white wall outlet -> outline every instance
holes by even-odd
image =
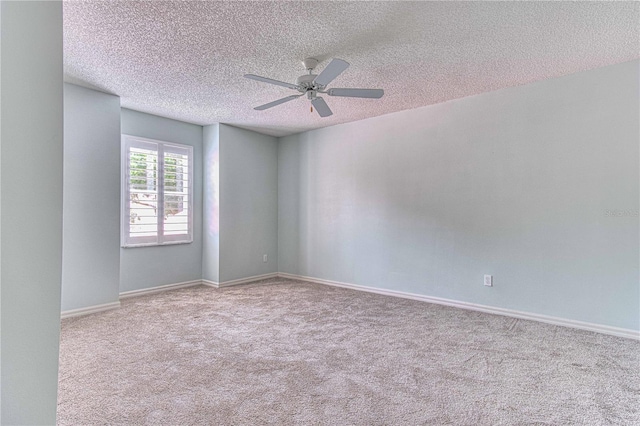
[[[268,260],[268,256],[267,254],[263,254],[263,261],[265,264]]]
[[[489,287],[493,286],[493,279],[492,275],[484,275],[484,285]]]

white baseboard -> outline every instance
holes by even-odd
[[[361,291],[421,301],[464,309],[541,322],[559,326],[568,327],[637,340],[640,340],[640,332],[634,330],[603,325],[544,315],[521,311],[494,307],[490,306],[435,297],[386,289],[377,288],[298,275],[285,273],[278,273],[280,277],[351,289]]]
[[[120,293],[120,299],[125,299],[162,292],[170,290],[195,286],[203,284],[203,280],[194,280],[190,281],[177,283],[159,286],[137,290],[128,291]]]
[[[74,317],[92,314],[109,310],[116,309],[120,308],[120,301],[86,307],[77,309],[69,310],[61,312],[61,319],[69,318]]]
[[[280,275],[277,273],[269,273],[267,274],[258,275],[245,278],[238,279],[226,281],[218,283],[218,288],[220,288],[249,283],[266,279],[278,277]]]
[[[377,288],[287,273],[270,273],[240,279],[225,281],[220,283],[208,280],[196,280],[159,286],[150,288],[130,291],[120,293],[120,299],[124,299],[157,293],[175,289],[190,287],[200,285],[205,285],[216,288],[220,288],[249,283],[270,278],[279,277],[362,291],[384,295],[398,297],[470,310],[535,321],[561,326],[596,332],[609,335],[640,340],[640,332],[633,330],[556,317],[533,313],[501,308],[478,304],[386,289]],[[119,308],[120,301],[61,312],[61,319],[91,314]]]
[[[209,286],[215,288],[219,288],[219,284],[218,282],[202,279],[202,284],[206,286]]]

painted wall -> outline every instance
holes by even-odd
[[[194,152],[194,235],[194,241],[189,244],[128,248],[120,248],[120,292],[129,291],[201,279],[202,269],[202,227],[203,191],[202,187],[203,177],[202,169],[203,141],[203,133],[202,126],[186,123],[127,109],[122,109],[121,118],[121,132],[126,134],[194,146]]]
[[[55,424],[56,416],[62,246],[63,148],[62,2],[4,2],[0,2],[1,105],[1,165],[1,283],[1,423],[6,425],[29,424]]]
[[[204,170],[203,175],[204,183],[203,187],[204,197],[203,226],[203,242],[202,279],[215,283],[219,283],[219,254],[220,250],[219,239],[220,232],[219,227],[220,200],[219,175],[219,125],[215,124],[203,127],[203,164]]]
[[[63,311],[116,302],[119,298],[120,232],[120,127],[120,101],[119,97],[69,84],[64,84],[64,173],[63,228],[62,305]]]
[[[277,258],[278,198],[278,143],[276,138],[237,128],[227,125],[219,124],[219,148],[220,162],[219,175],[220,197],[220,215],[219,219],[220,231],[220,265],[219,276],[220,282],[277,272],[278,263]],[[263,263],[263,254],[267,254],[268,261]]]
[[[634,61],[440,104],[308,132],[279,140],[279,268],[281,272],[457,300],[636,330],[640,329],[639,255],[639,61]],[[483,287],[483,274],[494,274],[494,288]]]

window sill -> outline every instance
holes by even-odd
[[[145,243],[135,244],[121,245],[121,248],[125,248],[126,249],[131,248],[146,247],[163,246],[178,245],[189,244],[193,243],[193,239],[189,241],[173,241],[161,243]]]

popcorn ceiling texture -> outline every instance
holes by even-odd
[[[131,1],[64,2],[64,55],[65,81],[119,95],[123,107],[204,125],[220,122],[279,136],[385,114],[640,58],[639,35],[640,4],[636,2],[293,2]],[[242,78],[246,72],[293,83],[304,71],[300,61],[309,56],[319,59],[318,72],[335,56],[352,64],[329,87],[383,88],[386,94],[381,100],[325,97],[334,114],[327,119],[310,112],[310,101],[301,98],[266,111],[254,111],[254,107],[298,92]]]

